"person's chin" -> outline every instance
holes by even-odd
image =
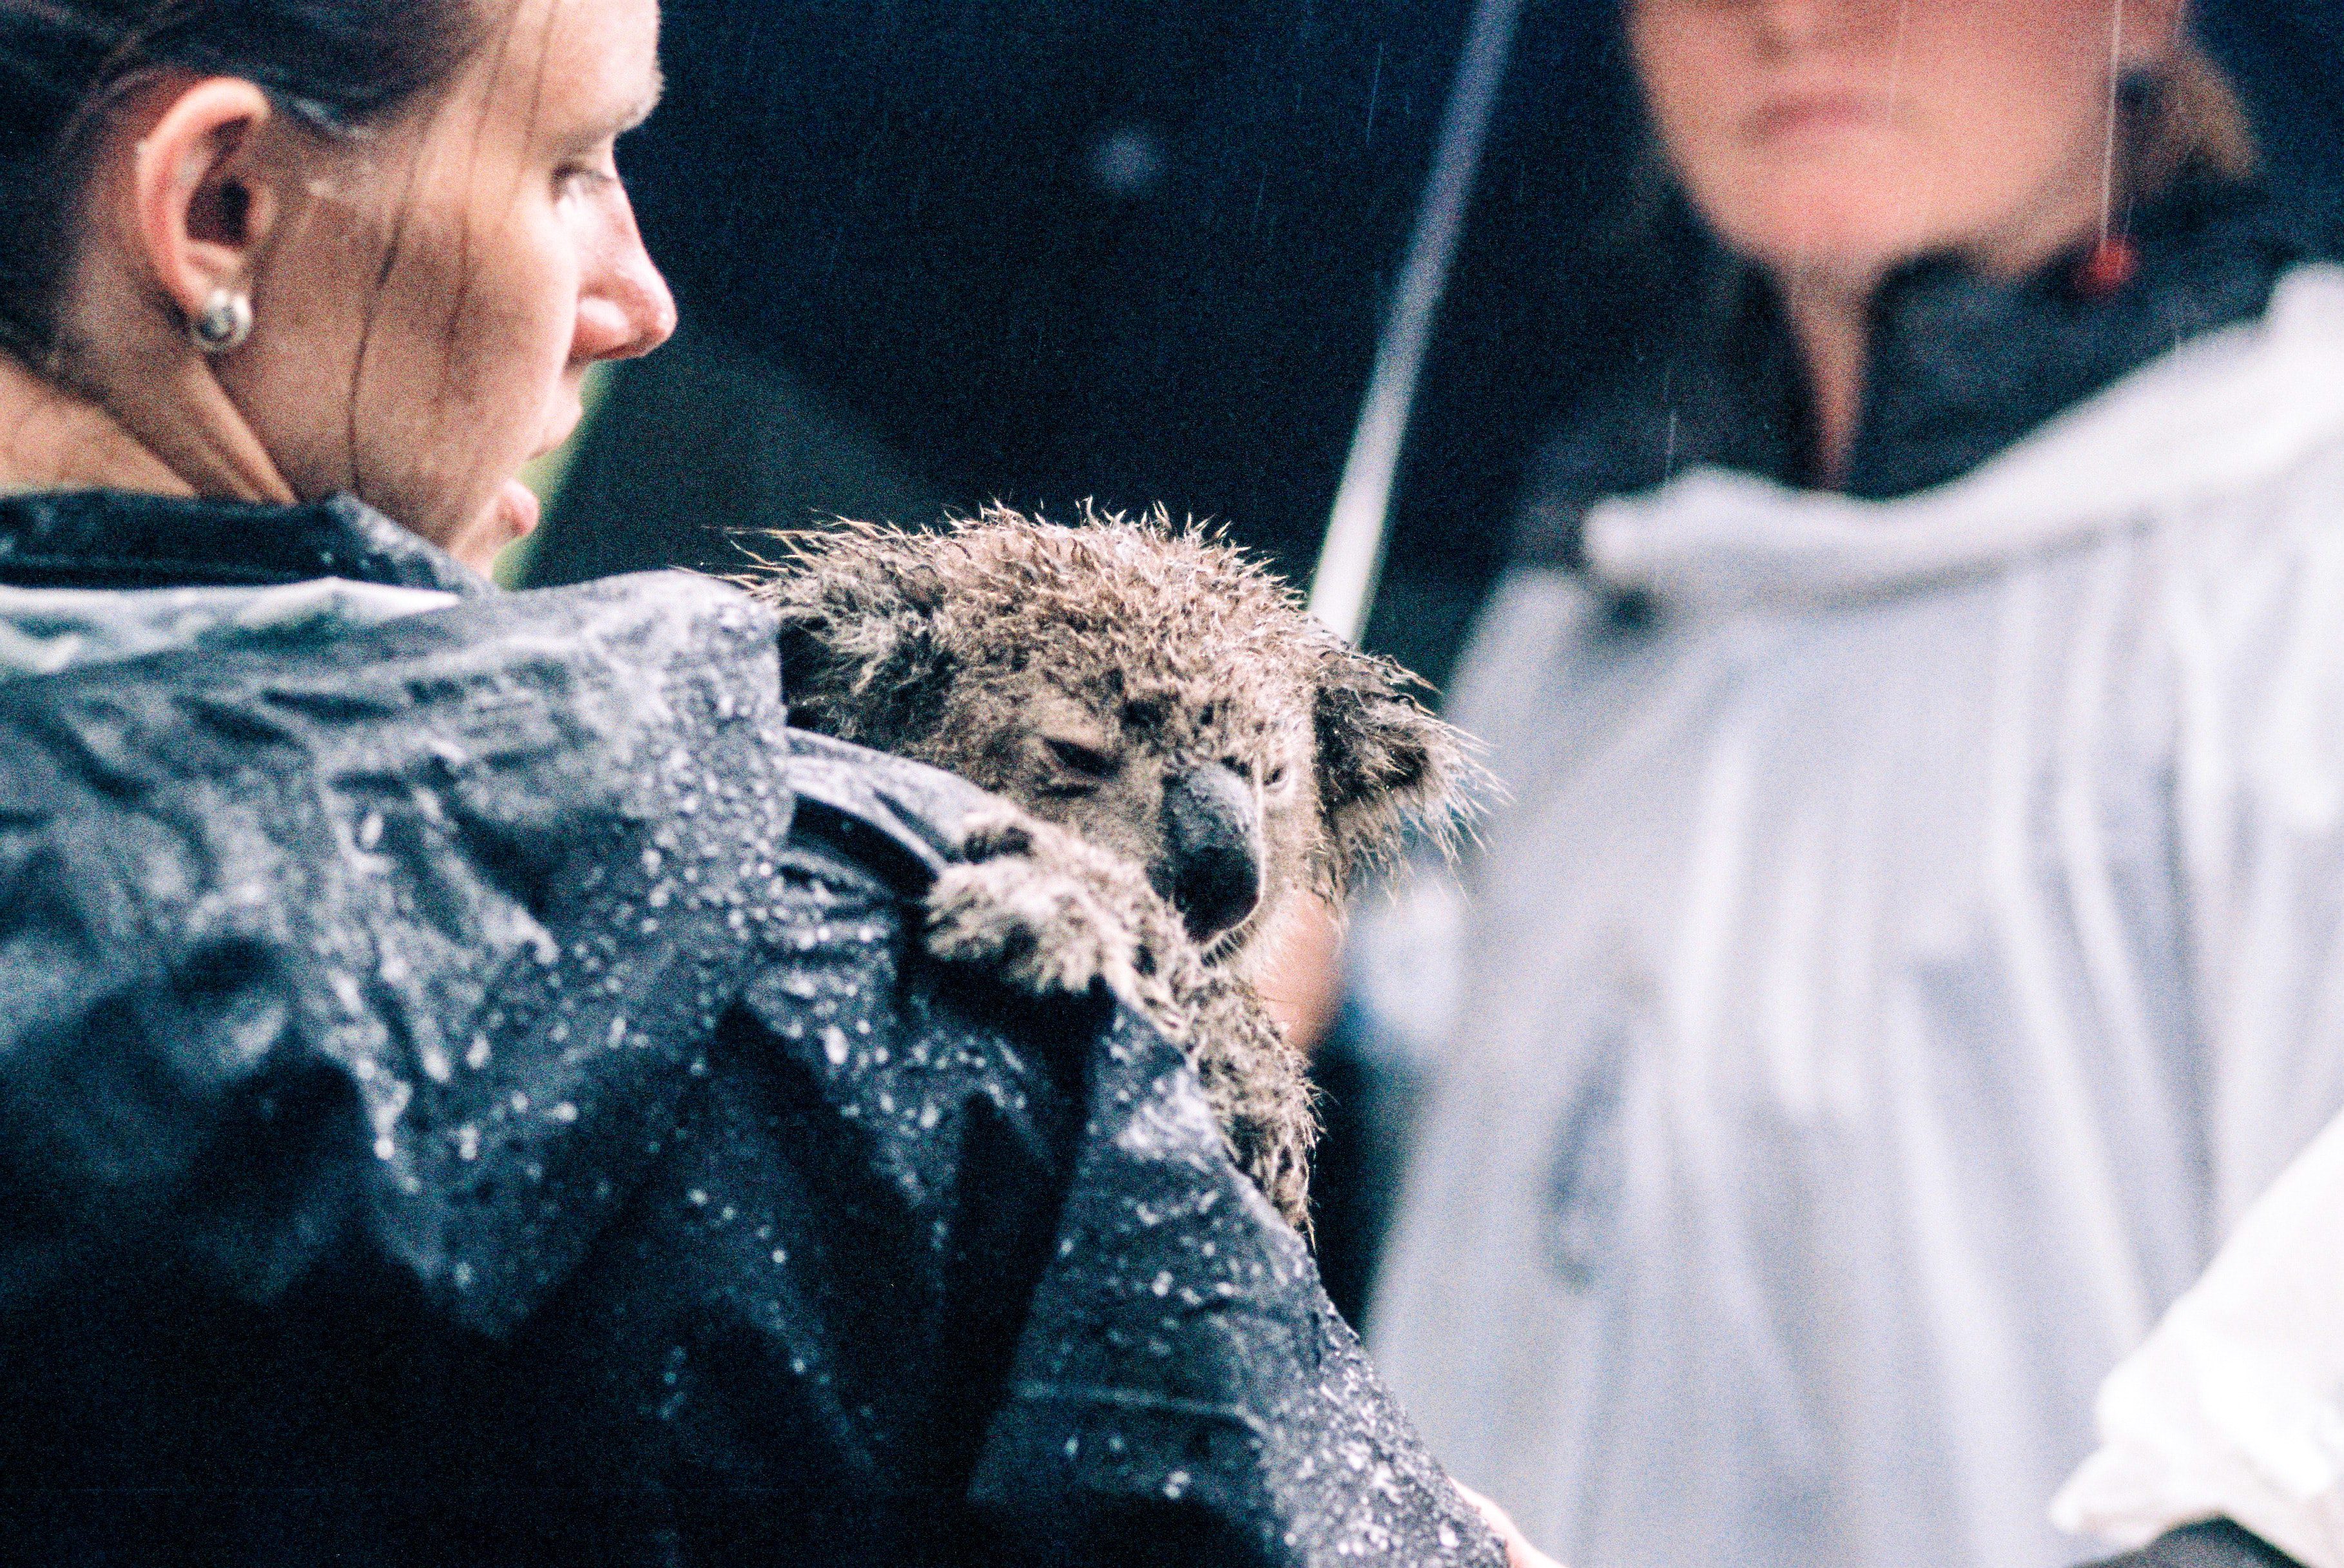
[[[1888,204],[1864,201],[1827,181],[1785,182],[1772,191],[1763,209],[1748,214],[1729,231],[1734,248],[1777,272],[1809,270],[1854,278],[1876,278],[1903,260],[1933,248],[1924,225],[1914,223]]]
[[[533,492],[517,479],[504,481],[468,520],[438,542],[460,561],[478,571],[487,572],[505,548],[536,531],[541,520],[541,503]]]

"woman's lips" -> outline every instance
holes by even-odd
[[[1753,139],[1763,141],[1834,134],[1875,125],[1880,117],[1876,103],[1862,95],[1837,91],[1786,95],[1769,103],[1751,116],[1747,126]]]

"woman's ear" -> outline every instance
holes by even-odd
[[[254,154],[257,137],[274,114],[268,96],[250,81],[223,77],[191,79],[182,76],[165,78],[149,90],[163,95],[161,111],[135,147],[131,185],[136,232],[146,268],[161,290],[187,319],[195,319],[221,289],[249,290],[260,251],[278,218],[280,199]]]
[[[797,548],[789,565],[778,573],[752,574],[734,579],[777,615],[783,691],[793,724],[887,750],[933,732],[955,667],[936,632],[933,584],[918,582],[920,561],[897,549],[891,535],[851,532],[820,538]]]

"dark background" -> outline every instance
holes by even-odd
[[[1470,5],[1455,0],[669,0],[667,106],[623,155],[652,250],[671,274],[692,331],[661,378],[691,383],[632,414],[635,441],[555,518],[537,573],[542,581],[673,560],[705,565],[732,558],[702,517],[662,507],[649,477],[664,466],[789,466],[793,478],[742,471],[693,499],[792,527],[833,511],[915,515],[996,499],[1065,512],[1083,500],[1217,518],[1304,580],[1334,491]],[[1504,521],[1529,448],[1585,385],[1637,351],[1686,261],[1667,246],[1617,238],[1651,192],[1608,0],[1531,0],[1401,480],[1387,593],[1368,639],[1439,680],[1501,553]],[[2228,0],[2203,12],[2203,31],[2246,87],[2280,177],[2303,182],[2344,168],[2344,8],[2329,0]]]

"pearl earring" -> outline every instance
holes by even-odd
[[[209,354],[222,354],[234,350],[246,341],[254,327],[254,309],[248,294],[223,287],[213,291],[201,309],[189,322],[189,334],[198,348]]]

